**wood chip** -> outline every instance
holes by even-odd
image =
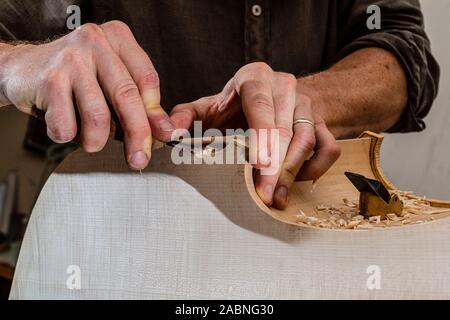
[[[348,198],[343,198],[343,200],[342,200],[344,204],[345,205],[351,208],[357,208],[358,206],[358,204],[354,202],[347,199]]]
[[[393,214],[387,214],[386,216],[388,220],[393,221],[398,221],[400,220],[400,216],[399,218],[396,214],[392,213]]]
[[[371,223],[380,224],[381,220],[381,216],[374,216],[369,218],[369,223]]]
[[[329,210],[329,206],[321,205],[320,205],[316,207],[316,210],[320,211],[324,211]]]
[[[296,217],[300,223],[327,229],[358,229],[367,230],[376,228],[391,227],[397,227],[410,224],[418,224],[434,220],[436,215],[450,213],[450,209],[432,207],[426,197],[418,198],[411,192],[394,191],[403,202],[404,206],[403,213],[399,216],[393,212],[386,215],[386,219],[382,220],[380,216],[370,217],[368,220],[359,214],[359,205],[358,200],[343,198],[340,204],[323,204],[315,207],[316,216],[309,216],[304,212],[300,211]],[[317,181],[313,184],[312,191],[317,183]]]
[[[353,229],[357,227],[358,225],[362,223],[362,219],[361,221],[352,221],[347,224],[347,229]]]

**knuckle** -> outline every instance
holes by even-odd
[[[78,52],[78,50],[71,48],[73,49],[66,49],[60,52],[57,58],[57,60],[61,66],[80,66],[83,62],[83,60],[82,53]]]
[[[302,146],[304,150],[309,151],[309,152],[314,150],[316,144],[316,140],[315,137],[311,136],[312,137],[306,137],[301,140],[301,146]]]
[[[49,137],[56,142],[67,142],[71,141],[75,138],[77,131],[76,127],[69,125],[64,121],[63,117],[54,116],[52,115],[48,116],[46,113],[47,133]]]
[[[277,74],[278,78],[278,82],[279,80],[281,84],[284,88],[291,89],[296,88],[297,84],[297,80],[295,76],[291,74],[285,73],[279,73]]]
[[[335,159],[335,160],[339,158],[341,154],[341,149],[339,145],[335,142],[333,144],[328,147],[328,154],[330,158]]]
[[[258,72],[265,73],[271,72],[273,71],[271,67],[266,63],[262,62],[253,62],[255,63],[250,63],[248,66],[249,68],[254,70]]]
[[[267,64],[263,62],[254,62],[246,65],[241,68],[237,73],[237,77],[244,75],[251,75],[254,77],[264,77],[273,72],[272,68]]]
[[[294,134],[293,129],[286,126],[278,126],[277,129],[280,137],[285,139],[292,140]]]
[[[119,20],[114,20],[107,22],[101,26],[109,30],[113,33],[122,35],[131,33],[131,31],[128,25],[125,23]]]
[[[299,137],[294,145],[294,148],[295,146],[297,150],[295,151],[299,152],[304,153],[309,153],[313,151],[316,145],[316,140],[314,136],[307,136],[303,137]]]
[[[140,94],[138,88],[135,83],[131,80],[127,80],[119,84],[114,91],[114,98],[117,104],[128,103],[137,101],[137,99],[140,99]]]
[[[254,107],[262,111],[263,112],[267,110],[272,110],[273,108],[273,102],[271,98],[265,94],[261,93],[257,93],[252,97],[251,101]]]
[[[82,119],[82,120],[86,125],[90,127],[101,128],[107,128],[110,124],[110,115],[109,111],[104,108],[92,108],[92,109],[85,112],[81,115]]]
[[[160,81],[158,73],[155,70],[151,70],[147,72],[140,81],[140,86],[143,86],[151,88],[155,88],[159,87],[160,83]]]
[[[80,28],[75,31],[74,30],[75,40],[83,44],[87,43],[89,44],[93,44],[97,43],[103,39],[104,35],[102,29],[97,25],[93,23],[89,23],[85,24]]]

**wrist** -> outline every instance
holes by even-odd
[[[17,57],[17,52],[28,46],[24,44],[18,45],[12,45],[8,44],[0,43],[0,103],[0,107],[12,104],[11,99],[8,98],[8,94],[7,85],[10,79],[17,60],[12,58]]]
[[[10,104],[10,102],[8,98],[7,99],[6,88],[6,83],[7,75],[6,77],[8,66],[8,56],[9,58],[11,52],[14,47],[13,45],[4,44],[0,44],[0,67],[1,65],[0,72],[0,107]]]
[[[327,98],[326,88],[323,88],[323,85],[320,80],[320,74],[316,74],[297,79],[297,93],[303,95],[307,96],[311,103],[311,108],[314,114],[319,115],[324,121],[327,125],[329,129],[337,139],[341,136],[341,131],[339,126],[337,120],[336,114],[333,114],[333,108],[330,108],[328,103]]]

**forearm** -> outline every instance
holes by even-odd
[[[407,81],[401,66],[395,57],[386,50],[375,48],[367,48],[355,52],[342,60],[328,70],[320,73],[299,79],[300,88],[304,88],[306,94],[310,96],[314,110],[321,115],[336,138],[351,138],[357,136],[362,132],[366,130],[377,132],[388,130],[398,122],[406,106],[408,97],[407,90]]]

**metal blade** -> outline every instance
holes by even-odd
[[[345,172],[346,176],[359,192],[368,192],[381,198],[385,203],[389,204],[390,198],[390,193],[382,183],[376,180],[366,178],[365,176],[355,173],[349,172]]]

